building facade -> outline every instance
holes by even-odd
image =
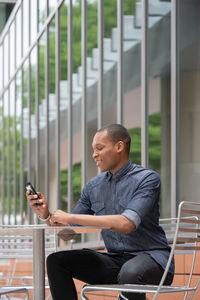
[[[0,200],[1,222],[18,224],[33,223],[33,217],[25,198],[25,183],[30,180],[37,189],[46,195],[51,209],[61,208],[70,212],[80,196],[82,186],[92,177],[96,175],[98,171],[92,159],[92,138],[97,129],[108,123],[122,123],[128,128],[132,137],[131,153],[130,160],[155,170],[161,175],[162,187],[160,204],[162,217],[176,216],[176,207],[181,200],[198,201],[200,190],[200,141],[199,137],[200,119],[200,94],[199,90],[200,76],[200,22],[199,18],[200,4],[199,0],[146,0],[78,1],[50,0],[44,1],[18,0],[0,36]]]

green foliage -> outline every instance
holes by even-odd
[[[81,163],[78,163],[73,166],[73,183],[72,181],[73,189],[73,195],[74,203],[76,203],[79,198],[80,198],[82,186],[81,179]],[[62,209],[66,209],[66,199],[68,192],[68,169],[62,169],[60,175],[60,185],[61,201],[61,205]]]
[[[160,160],[161,152],[160,137],[161,133],[160,122],[160,113],[155,113],[149,117],[149,167],[154,170],[156,170],[159,174],[160,170]],[[130,158],[134,163],[141,164],[141,128],[133,128],[135,129],[130,129],[129,132],[131,136],[132,142],[130,152]]]
[[[14,118],[12,117],[8,118],[8,116],[4,116],[4,140],[1,139],[3,139],[3,135],[2,126],[0,129],[0,134],[1,140],[4,144],[4,197],[4,201],[5,213],[9,212],[8,211],[8,182],[10,185],[10,208],[12,213],[14,210],[14,171],[15,173],[14,164]],[[20,163],[21,159],[20,154],[20,139],[21,135],[19,130],[17,130],[16,133],[16,138],[17,142],[16,147],[17,150],[16,155],[16,165],[17,187],[17,212],[19,212],[20,190],[20,181],[21,167]],[[8,158],[10,155],[10,172],[8,176]],[[8,131],[10,131],[10,146],[9,148],[8,139]],[[1,163],[1,168],[2,166],[2,147],[0,148],[1,152],[1,157],[0,155]],[[28,177],[27,176],[27,172],[23,170],[24,178]],[[27,142],[28,141],[24,140],[24,146],[26,146]],[[24,201],[24,205],[26,206],[26,201]]]
[[[155,170],[159,173],[160,173],[160,169],[161,149],[161,134],[160,117],[160,113],[155,113],[149,117],[149,167]]]
[[[135,163],[137,164],[141,164],[141,128],[134,128],[129,130],[129,133],[131,137],[131,141],[130,154],[130,160]]]

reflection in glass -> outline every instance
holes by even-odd
[[[171,54],[170,30],[169,30],[171,22],[170,15],[171,11],[170,2],[166,7],[166,14],[164,15],[162,20],[156,17],[154,22],[148,24],[149,28],[148,33],[149,37],[148,50],[149,67],[148,88],[148,95],[149,133],[149,167],[159,173],[161,178],[161,197],[160,204],[162,217],[166,217],[170,215],[171,207],[171,198],[170,194],[171,190],[171,185],[170,166],[171,168],[170,145],[171,136],[170,129],[170,114],[171,116],[170,107],[170,89],[171,81],[169,58]]]
[[[67,86],[68,85],[67,80],[67,45],[68,47],[67,38],[68,34],[67,27],[67,22],[68,18],[67,13],[67,6],[63,4],[60,9],[60,80],[61,78],[60,87],[60,101],[61,121],[60,125],[66,129],[65,133],[62,136],[62,140],[66,140],[67,142],[61,143],[60,172],[60,186],[61,204],[61,208],[67,212],[68,192],[68,163],[67,158],[68,148],[67,132],[68,126],[67,122],[68,118],[67,113],[68,98],[67,91],[68,91]]]
[[[3,94],[1,99],[0,106],[0,110],[2,114],[0,115],[1,121],[1,131],[0,129],[1,137],[0,143],[1,149],[1,188],[2,204],[1,202],[2,208],[2,222],[4,225],[4,219],[5,203],[4,199],[5,195],[5,190],[4,192],[5,186],[4,188],[5,180],[5,143],[5,127],[4,110],[4,94]]]
[[[31,63],[31,114],[34,115],[35,111],[35,107],[36,91],[36,65],[37,55],[37,51],[36,47],[34,47],[31,53],[30,59]],[[33,131],[33,135],[35,138],[34,131],[36,129],[35,126],[32,126]]]
[[[29,5],[30,1],[23,1],[23,52],[25,56],[28,49],[29,45],[29,16],[28,18],[29,14]]]
[[[30,61],[31,69],[31,86],[30,105],[31,117],[30,124],[31,146],[30,144],[31,150],[31,157],[29,158],[31,161],[31,173],[30,175],[33,185],[35,185],[36,167],[36,150],[35,152],[36,146],[36,138],[37,134],[36,119],[36,65],[37,51],[36,47],[32,50],[31,55]]]
[[[0,200],[1,210],[2,208],[3,203],[2,190],[2,178],[3,180],[2,176],[3,166],[2,168],[3,162],[3,119],[2,102],[3,100],[0,96]]]
[[[39,1],[39,31],[40,31],[46,20],[46,1]]]
[[[16,39],[17,43],[16,52],[16,66],[18,66],[20,62],[21,58],[22,51],[21,42],[22,37],[21,26],[21,8],[19,8],[19,9],[16,16]],[[36,2],[34,1],[33,1],[31,2]]]
[[[55,93],[55,20],[54,18],[50,24],[49,29],[49,71],[50,89],[50,93]]]
[[[49,0],[49,13],[50,13],[55,9],[57,2],[57,0]]]
[[[14,115],[15,89],[15,83],[16,82],[12,81],[10,87],[10,195],[11,211],[12,219],[11,221],[13,224],[15,212],[14,193]]]
[[[12,76],[14,72],[15,68],[15,30],[14,23],[13,21],[10,27],[10,75]]]
[[[29,129],[28,123],[29,119],[28,102],[28,89],[29,85],[28,84],[29,76],[28,61],[26,60],[23,66],[23,91],[22,116],[21,116],[23,119],[23,132],[21,132],[22,138],[22,143],[24,143],[20,146],[23,147],[23,155],[21,158],[22,160],[23,170],[20,171],[23,172],[23,181],[21,178],[21,183],[24,187],[24,183],[27,182],[27,168],[28,164],[27,160],[28,146],[28,127]],[[24,194],[24,198],[22,195],[23,201],[23,206],[24,212],[27,212],[27,202],[25,196],[25,192]],[[21,150],[19,151],[22,151],[22,147]]]
[[[1,67],[0,70],[0,94],[3,87],[3,67]],[[1,44],[0,47],[0,65],[3,66],[3,55],[2,50],[3,48]]]
[[[22,77],[21,70],[17,73],[16,78],[16,121],[17,139],[17,148],[16,146],[17,152],[16,166],[17,172],[17,193],[16,191],[17,197],[17,214],[20,214],[20,180],[21,166],[20,147],[21,126],[21,111],[22,93],[22,84],[21,79]]]
[[[36,38],[37,34],[37,2],[39,1],[30,1],[31,9],[31,18],[30,23],[31,27],[30,25],[31,33],[31,45]]]
[[[179,153],[179,194],[178,201],[190,201],[199,202],[200,186],[200,140],[199,136],[200,120],[200,88],[199,90],[200,82],[200,36],[199,1],[191,0],[189,1],[178,1],[180,13],[179,26],[180,29],[179,34],[180,66],[179,72],[180,80],[180,147],[181,151]]]
[[[8,169],[8,151],[9,153],[8,144],[8,111],[8,90],[7,90],[4,95],[4,158],[3,156],[4,162],[4,180],[3,184],[4,192],[4,214],[7,214],[5,222],[7,223],[8,221],[8,215],[9,209],[8,204],[9,206],[8,187],[8,182],[9,178]]]
[[[4,62],[4,86],[8,83],[9,77],[9,72],[8,68],[9,64],[9,60],[8,53],[9,55],[8,42],[8,36],[7,34],[4,40],[4,56],[3,60],[4,58],[3,64]]]
[[[53,203],[53,196],[55,199],[56,195],[56,186],[55,181],[52,181],[51,185],[51,180],[54,180],[54,179],[56,175],[56,147],[55,149],[56,141],[56,106],[55,85],[55,19],[53,19],[49,27],[49,117],[50,123],[49,134],[51,138],[50,138],[49,142],[50,158],[50,194],[49,192],[50,198],[50,202]]]
[[[39,41],[39,127],[39,131],[40,149],[39,153],[40,155],[39,173],[40,175],[40,185],[39,187],[41,192],[44,193],[45,189],[45,138],[46,118],[46,110],[45,89],[45,34],[43,34]]]

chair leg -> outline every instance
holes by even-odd
[[[87,298],[84,294],[84,292],[82,288],[81,292],[80,296],[81,294],[81,299],[84,300],[89,300],[89,298]]]
[[[121,299],[125,300],[129,300],[120,292],[118,296],[117,300],[121,300]]]

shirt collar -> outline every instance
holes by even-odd
[[[117,181],[124,175],[128,172],[132,164],[129,159],[128,162],[122,167],[114,174],[113,174],[109,171],[106,172],[106,181],[110,181],[112,179],[116,181]]]

